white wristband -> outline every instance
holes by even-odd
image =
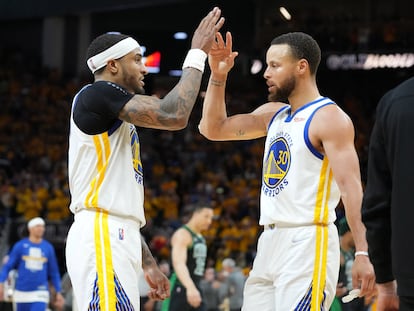
[[[189,67],[195,68],[201,71],[202,72],[204,72],[205,62],[207,55],[203,50],[199,49],[190,49],[188,52],[183,64],[182,69]]]
[[[358,256],[360,255],[365,256],[369,256],[369,253],[365,251],[358,251],[353,255]]]

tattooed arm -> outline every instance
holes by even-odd
[[[199,93],[202,76],[202,72],[194,68],[189,67],[184,69],[180,81],[162,100],[154,96],[140,95],[136,95],[124,106],[119,115],[120,119],[139,126],[143,127],[170,130],[179,130],[185,128],[188,122],[189,117]]]
[[[148,292],[148,296],[153,299],[158,300],[162,300],[170,296],[170,286],[168,278],[162,273],[157,264],[143,236],[141,234],[142,254],[142,266],[144,271],[144,275],[146,280],[150,287],[150,291]]]
[[[172,130],[178,130],[186,127],[189,117],[199,93],[204,66],[204,62],[198,57],[187,54],[182,75],[180,80],[176,86],[162,99],[150,96],[138,95],[134,96],[124,107],[121,111],[119,117],[124,120],[138,126],[161,129]],[[201,21],[194,33],[192,38],[191,49],[203,50],[207,54],[210,50],[215,40],[215,35],[220,29],[224,23],[224,19],[221,15],[221,11],[218,7],[214,7]]]

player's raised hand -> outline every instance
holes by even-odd
[[[220,29],[224,23],[224,19],[221,15],[221,11],[218,7],[214,7],[201,21],[199,25],[195,31],[193,35],[191,46],[192,49],[196,49],[195,48],[203,50],[204,52],[208,54],[213,44],[215,39],[215,35]]]
[[[231,69],[234,65],[234,59],[238,56],[238,52],[232,50],[232,36],[230,32],[226,32],[226,38],[225,42],[222,36],[218,31],[216,34],[216,40],[213,45],[209,53],[208,60],[211,71],[216,74],[227,74]]]

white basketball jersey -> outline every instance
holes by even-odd
[[[111,130],[97,135],[89,135],[82,132],[76,125],[73,119],[73,106],[70,125],[68,169],[71,197],[70,209],[74,214],[82,209],[101,209],[113,215],[130,218],[140,222],[142,227],[145,223],[143,203],[144,199],[143,178],[143,171],[140,156],[140,147],[138,134],[134,125],[120,120]],[[76,96],[73,102],[76,103]]]
[[[263,170],[260,205],[260,217],[259,224],[264,225],[275,224],[288,226],[293,225],[325,224],[334,222],[336,218],[335,209],[340,199],[340,193],[332,174],[328,159],[316,150],[312,145],[309,139],[308,131],[310,123],[315,112],[320,108],[329,104],[335,104],[331,99],[322,97],[305,105],[291,115],[289,106],[277,112],[270,123],[266,140],[263,162]]]

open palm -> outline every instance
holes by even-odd
[[[226,40],[225,42],[220,32],[216,32],[216,40],[213,45],[209,53],[209,65],[212,72],[220,74],[227,74],[231,69],[234,65],[234,60],[238,53],[232,51],[232,37],[230,32],[226,32]]]

